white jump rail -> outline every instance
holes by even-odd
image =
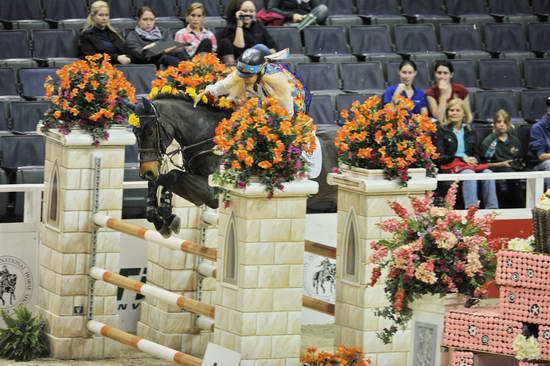
[[[192,356],[158,344],[115,328],[94,320],[91,320],[86,324],[89,331],[97,335],[103,336],[132,347],[165,360],[186,366],[199,366],[202,364],[202,360]]]

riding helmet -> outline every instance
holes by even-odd
[[[260,72],[262,67],[265,62],[264,53],[257,49],[253,48],[249,48],[243,52],[239,59],[237,63],[237,70],[240,77],[247,78],[252,77]]]

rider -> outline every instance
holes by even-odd
[[[237,63],[236,69],[224,79],[207,86],[204,92],[198,95],[195,100],[195,107],[205,94],[210,94],[214,96],[228,95],[228,100],[235,101],[242,97],[258,97],[261,101],[268,97],[273,97],[289,112],[288,117],[292,118],[298,112],[306,113],[312,97],[297,76],[279,64],[271,63],[271,60],[282,59],[288,54],[288,50],[284,50],[272,55],[267,56],[258,48],[249,48],[243,52]]]

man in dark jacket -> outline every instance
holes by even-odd
[[[550,95],[546,100],[547,111],[537,123],[532,126],[530,134],[530,139],[528,148],[529,155],[538,160],[538,164],[534,167],[535,170],[542,171],[550,171]],[[550,178],[545,178],[545,189],[550,188]]]

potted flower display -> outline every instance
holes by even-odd
[[[365,355],[359,347],[348,348],[341,345],[336,348],[336,353],[331,353],[317,350],[316,348],[309,348],[301,355],[300,360],[301,365],[306,366],[340,365],[359,366],[367,366],[371,364],[371,360],[367,359]]]
[[[108,129],[117,124],[134,123],[137,118],[132,111],[124,102],[128,101],[135,104],[135,89],[124,76],[122,72],[111,65],[109,54],[96,54],[74,62],[57,70],[58,80],[54,80],[51,76],[47,78],[44,85],[47,99],[51,102],[51,106],[45,113],[43,118],[40,122],[42,133],[55,128],[65,135],[76,129],[83,129],[92,136],[94,145],[98,146],[101,140],[109,139]]]
[[[232,70],[224,64],[213,54],[206,53],[194,56],[191,61],[181,61],[177,67],[170,66],[164,70],[157,72],[157,79],[152,82],[152,88],[148,98],[153,99],[158,93],[185,94],[194,98],[209,85],[225,78]],[[219,108],[228,109],[233,109],[233,104],[227,101],[226,97],[217,98],[211,95],[203,96],[203,102],[208,103]]]
[[[426,116],[409,113],[413,106],[411,101],[401,96],[397,104],[391,104],[381,105],[381,99],[373,95],[362,104],[357,101],[353,103],[350,109],[342,110],[340,115],[344,120],[344,124],[337,133],[335,144],[338,149],[338,158],[341,168],[361,174],[373,173],[365,170],[374,170],[389,180],[397,179],[400,186],[407,186],[407,182],[410,178],[410,168],[416,168],[425,169],[425,174],[431,177],[435,176],[436,168],[432,159],[436,159],[438,155],[429,135],[436,130],[435,124]]]
[[[213,182],[221,187],[228,185],[237,188],[245,188],[253,179],[265,186],[268,198],[272,197],[276,189],[283,190],[285,182],[306,177],[309,164],[303,156],[302,150],[310,154],[315,150],[315,126],[307,115],[300,113],[292,120],[287,117],[288,113],[274,98],[268,98],[260,104],[258,98],[252,98],[236,111],[232,115],[229,119],[222,120],[216,129],[214,140],[218,150],[223,154],[220,172],[213,174]],[[224,199],[228,205],[229,196],[225,190]]]
[[[371,286],[375,284],[383,272],[385,292],[390,305],[377,310],[377,314],[393,322],[391,326],[385,328],[377,335],[385,343],[389,343],[399,327],[404,327],[413,315],[412,303],[425,295],[461,294],[471,298],[479,298],[485,296],[485,285],[494,278],[496,266],[495,251],[501,245],[500,240],[489,240],[491,225],[496,217],[493,212],[482,217],[475,217],[476,206],[471,206],[465,216],[453,210],[458,185],[455,181],[446,195],[444,207],[434,207],[431,191],[422,199],[410,196],[413,212],[409,212],[396,201],[389,204],[398,217],[381,222],[378,227],[392,235],[388,238],[370,243],[374,253],[368,260],[374,264]]]

